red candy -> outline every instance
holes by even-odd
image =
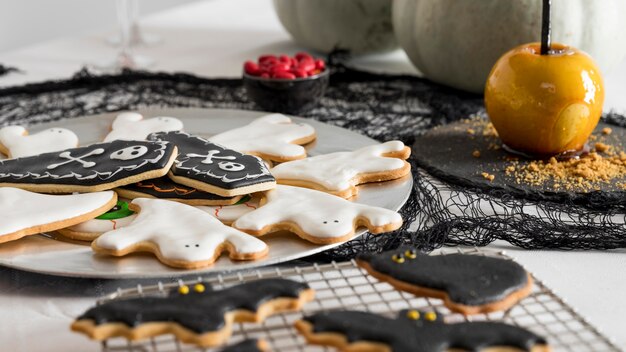
[[[244,72],[249,75],[264,78],[279,79],[283,79],[287,80],[299,78],[304,78],[316,75],[326,70],[326,66],[323,60],[315,58],[309,54],[304,52],[299,52],[293,57],[283,54],[278,56],[274,55],[265,55],[259,56],[257,62],[247,61],[244,64]]]

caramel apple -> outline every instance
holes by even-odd
[[[590,56],[581,51],[566,45],[549,42],[549,21],[546,29],[546,10],[544,6],[544,21],[543,42],[526,44],[515,48],[503,55],[496,63],[487,79],[485,91],[485,104],[488,115],[503,142],[510,148],[528,154],[545,156],[581,150],[600,119],[604,100],[604,88],[601,73]]]

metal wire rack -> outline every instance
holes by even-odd
[[[271,351],[328,351],[324,348],[307,345],[304,340],[293,328],[293,323],[303,315],[322,310],[341,309],[365,310],[393,317],[397,311],[407,308],[434,309],[447,315],[446,322],[493,320],[505,322],[524,327],[546,337],[554,351],[621,351],[609,339],[604,336],[536,277],[533,292],[518,304],[506,311],[468,317],[451,312],[436,299],[419,298],[407,293],[401,292],[369,275],[351,261],[301,267],[275,267],[224,276],[200,277],[194,280],[165,284],[160,282],[152,286],[139,286],[135,288],[117,291],[100,299],[98,304],[111,300],[148,295],[163,295],[176,285],[191,284],[198,282],[209,283],[217,289],[260,278],[287,278],[308,283],[316,292],[316,299],[305,306],[303,312],[287,313],[272,316],[261,324],[244,323],[235,325],[230,343],[234,343],[249,338],[262,338],[268,342]],[[116,351],[153,352],[216,351],[220,349],[204,349],[178,342],[172,335],[166,335],[132,343],[120,337],[102,342],[102,351],[111,352]],[[432,255],[443,255],[460,252],[467,254],[494,256],[510,259],[501,252],[488,251],[476,248],[466,249],[455,248],[436,251]]]

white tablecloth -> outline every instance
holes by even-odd
[[[274,14],[269,0],[214,0],[186,5],[151,16],[143,22],[143,29],[164,37],[161,45],[139,49],[140,53],[156,58],[158,63],[152,69],[170,72],[183,71],[205,76],[233,77],[240,75],[242,62],[263,53],[293,53],[302,49],[290,41]],[[3,343],[1,351],[97,351],[100,347],[83,336],[69,332],[70,321],[93,303],[95,297],[119,288],[137,285],[138,280],[93,280],[60,278],[0,268],[0,339]],[[504,243],[498,243],[490,247],[504,249],[563,297],[589,321],[610,337],[620,346],[626,347],[626,303],[623,297],[626,290],[626,250],[598,252],[594,251],[526,251],[513,248]],[[95,33],[85,36],[60,39],[0,54],[0,63],[17,66],[26,72],[0,77],[0,87],[52,79],[68,78],[86,63],[101,61],[114,56],[114,50],[103,40],[108,33]],[[399,51],[385,55],[372,56],[355,60],[354,64],[367,69],[388,72],[416,73],[403,53]],[[607,99],[606,108],[626,112],[626,61],[617,70],[606,76]]]

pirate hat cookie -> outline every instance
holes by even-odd
[[[160,132],[177,131],[183,129],[183,123],[179,119],[172,117],[157,117],[145,119],[141,114],[134,112],[126,112],[118,114],[112,125],[111,132],[104,138],[104,142],[116,140],[145,140],[150,133]]]
[[[270,114],[256,119],[249,124],[245,126],[237,128],[212,136],[209,140],[213,142],[238,151],[243,153],[256,155],[266,160],[281,162],[305,158],[306,156],[306,150],[302,145],[312,142],[317,137],[314,128],[307,124],[295,123],[288,117],[281,114]]]
[[[360,254],[356,262],[370,274],[382,281],[387,282],[396,288],[420,296],[444,299],[444,305],[451,310],[465,314],[476,314],[508,309],[531,293],[533,281],[529,273],[512,260],[467,254],[431,255],[423,254],[412,248],[404,248],[376,254]]]
[[[383,208],[354,203],[339,197],[315,190],[290,186],[278,185],[276,189],[266,192],[262,198],[260,207],[242,216],[235,221],[232,226],[255,236],[262,236],[268,233],[285,230],[295,233],[300,237],[316,244],[327,244],[345,241],[353,237],[356,229],[361,226],[366,227],[373,234],[392,231],[400,227],[403,221],[401,216],[397,212]]]
[[[285,279],[263,279],[245,283],[219,290],[214,290],[207,284],[199,283],[171,290],[166,297],[156,296],[140,297],[108,301],[89,309],[74,322],[71,327],[73,331],[84,333],[92,339],[101,340],[121,336],[131,340],[137,340],[170,333],[181,341],[207,347],[223,345],[230,337],[234,323],[251,322],[262,323],[267,317],[278,313],[299,310],[314,297],[314,292],[307,284]]]
[[[331,311],[314,314],[296,322],[296,327],[309,343],[335,347],[345,351],[437,352],[452,351],[515,351],[546,352],[550,350],[545,339],[523,328],[498,322],[477,322],[445,323],[441,315],[435,311],[403,310],[398,313],[398,318],[392,319],[367,312],[355,311]]]
[[[349,152],[338,152],[310,157],[304,159],[287,162],[278,165],[271,170],[278,183],[315,189],[336,195],[345,198],[349,198],[357,194],[357,185],[365,183],[386,181],[400,178],[410,173],[410,164],[405,161],[410,155],[410,148],[406,146],[400,141],[390,141],[385,143],[365,147]]]
[[[239,260],[252,260],[265,256],[268,252],[268,247],[264,242],[252,236],[223,224],[213,216],[195,207],[172,201],[146,198],[137,198],[130,203],[130,209],[138,213],[137,217],[127,226],[102,234],[92,244],[92,248],[96,253],[115,256],[123,256],[136,252],[151,252],[164,264],[174,267],[189,269],[204,267],[212,264],[224,251],[228,251],[230,259]]]
[[[147,139],[170,142],[178,147],[179,154],[174,165],[169,173],[169,177],[175,182],[207,192],[226,197],[230,197],[268,190],[274,188],[276,184],[274,178],[269,171],[263,160],[255,156],[243,154],[239,152],[225,148],[200,137],[181,132],[153,133]]]
[[[19,126],[10,126],[0,129],[0,152],[11,158],[27,157],[49,152],[55,152],[77,147],[78,145],[78,138],[74,132],[64,128],[50,128],[37,133],[31,134],[23,127]]]
[[[0,186],[10,186],[38,192],[47,193],[93,192],[110,189],[132,183],[165,175],[173,163],[176,156],[176,149],[174,145],[163,142],[133,141],[117,141],[95,144],[89,146],[69,149],[61,152],[46,153],[34,156],[0,161]]]
[[[3,219],[0,223],[0,243],[11,241],[30,235],[61,229],[93,218],[104,212],[113,206],[117,199],[116,194],[111,191],[83,194],[61,195],[52,195],[40,194],[10,187],[0,187],[0,213],[3,214]]]

